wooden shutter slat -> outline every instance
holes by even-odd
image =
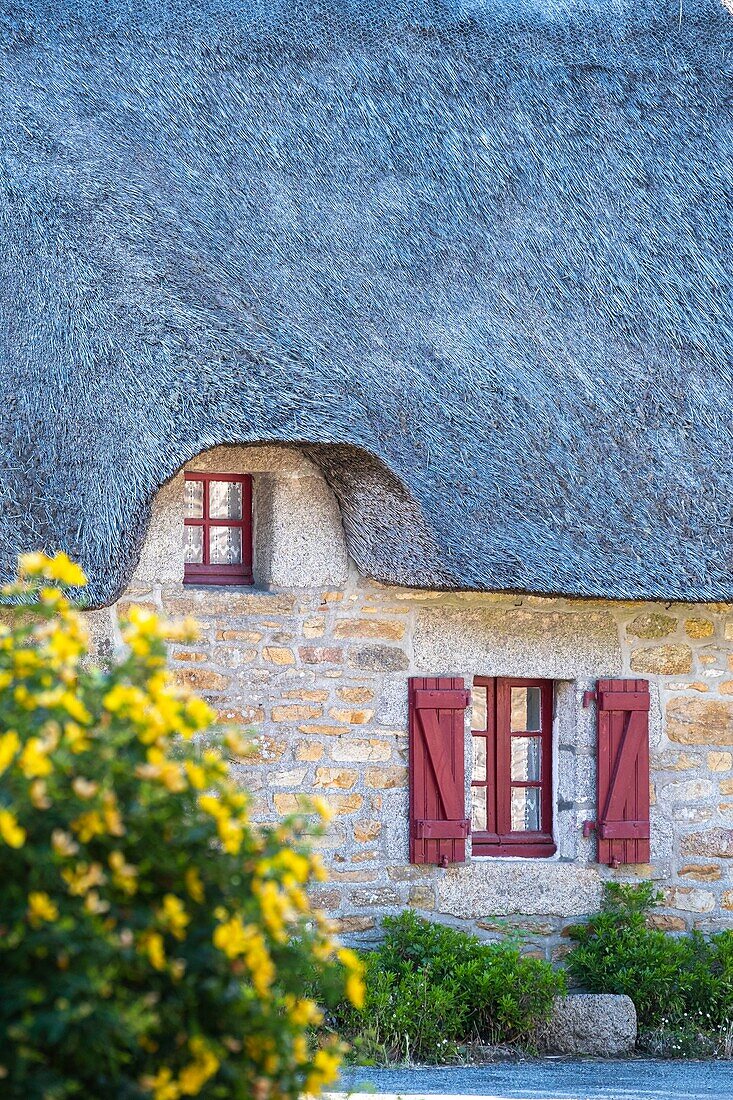
[[[647,681],[633,680],[600,680],[597,686],[598,711],[597,716],[598,751],[597,756],[598,812],[597,828],[598,846],[598,861],[615,865],[623,863],[647,863],[650,857],[649,788],[649,690]]]
[[[467,700],[462,678],[432,678],[414,677],[409,683],[410,818],[410,858],[412,863],[434,863],[442,865],[465,860],[466,837],[471,829],[465,808],[464,716]]]

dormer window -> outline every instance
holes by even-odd
[[[252,564],[252,480],[250,475],[185,471],[184,583],[241,585],[253,583]]]

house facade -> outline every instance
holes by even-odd
[[[653,880],[665,897],[653,920],[661,928],[715,930],[733,925],[733,605],[562,599],[523,595],[433,591],[376,583],[361,575],[348,551],[337,499],[317,466],[296,448],[226,446],[204,451],[159,491],[137,569],[123,596],[111,607],[89,614],[97,649],[102,657],[118,644],[120,618],[132,602],[172,617],[193,615],[202,627],[197,644],[173,647],[170,660],[177,680],[206,696],[223,722],[239,722],[254,733],[254,755],[235,762],[235,771],[252,795],[252,816],[263,823],[297,810],[303,794],[323,797],[334,813],[325,836],[317,839],[330,873],[317,898],[346,935],[365,942],[379,935],[380,917],[406,907],[489,938],[521,931],[526,948],[558,960],[568,947],[567,927],[597,909],[605,881]],[[648,765],[631,752],[643,775],[622,777],[620,820],[646,813],[633,838],[599,845],[599,800],[599,682],[611,680],[648,690]],[[197,484],[205,484],[211,503],[232,492],[230,478],[251,478],[251,586],[231,577],[185,579],[191,556],[190,512],[203,513]],[[460,805],[450,820],[469,819],[471,829],[428,843],[416,835],[425,818],[410,770],[434,765],[420,761],[421,731],[411,733],[411,691],[448,690],[434,708],[443,721],[438,769],[459,753]],[[648,783],[649,810],[635,804],[637,782]],[[514,743],[501,776],[502,738]],[[438,799],[432,820],[451,817]],[[497,698],[509,694],[508,724]],[[214,556],[221,537],[205,530]],[[242,557],[238,535],[229,564]],[[467,706],[457,697],[464,686],[471,698]],[[238,489],[233,515],[242,518]]]

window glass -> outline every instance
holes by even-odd
[[[472,829],[475,831],[485,831],[487,828],[487,787],[472,787]]]
[[[202,481],[186,480],[185,485],[185,517],[191,519],[203,519],[204,485]],[[199,559],[190,559],[193,560],[201,560]]]
[[[241,528],[218,526],[211,526],[210,531],[210,564],[215,565],[234,565],[242,562],[242,535]]]
[[[539,788],[512,788],[511,807],[511,828],[513,832],[530,831],[539,831],[541,818],[541,793]]]
[[[511,687],[511,731],[539,731],[541,727],[541,691],[539,687]]]
[[[191,564],[203,563],[203,528],[200,526],[186,526],[184,529],[184,562]]]
[[[511,737],[511,781],[539,781],[541,777],[541,741],[539,737]]]
[[[477,731],[482,731],[487,729],[487,688],[484,686],[478,686],[474,685],[472,689],[472,705],[471,728]]]
[[[222,481],[211,480],[209,484],[209,515],[211,519],[227,519],[240,520],[242,516],[242,486],[240,482]]]
[[[472,781],[485,781],[487,776],[487,742],[485,737],[473,737],[473,758]]]

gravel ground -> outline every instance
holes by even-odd
[[[392,1096],[467,1097],[479,1096],[489,1100],[698,1100],[702,1098],[733,1100],[733,1062],[715,1062],[632,1060],[626,1061],[553,1059],[527,1062],[494,1063],[483,1066],[397,1069],[349,1068],[342,1076],[339,1097],[353,1092]]]

